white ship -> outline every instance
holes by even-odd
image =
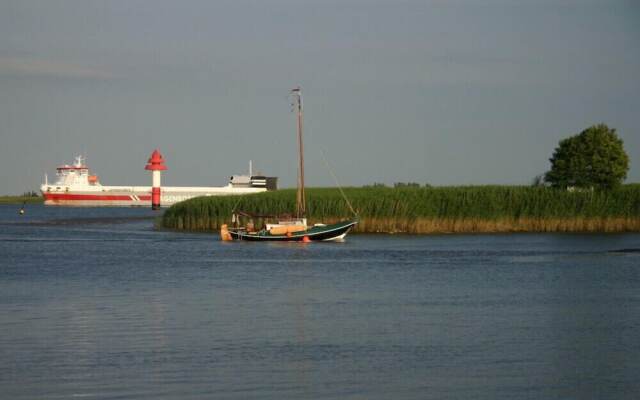
[[[62,165],[56,168],[56,179],[54,183],[49,183],[45,174],[45,182],[40,186],[45,205],[72,206],[141,206],[150,207],[152,203],[152,186],[105,186],[100,183],[98,176],[91,174],[82,156],[78,156],[72,165]],[[277,177],[252,176],[250,165],[250,175],[237,175],[231,176],[227,185],[220,187],[160,187],[160,205],[164,207],[198,196],[239,195],[256,193],[277,189]],[[164,162],[160,153],[156,150],[151,158],[158,156]],[[155,175],[158,171],[153,171]]]

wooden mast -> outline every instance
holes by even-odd
[[[301,88],[297,87],[291,91],[295,101],[294,106],[297,110],[297,134],[299,158],[297,190],[296,203],[296,218],[305,218],[306,208],[304,185],[304,175],[303,132],[303,105]]]

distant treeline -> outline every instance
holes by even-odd
[[[589,190],[563,190],[546,187],[504,186],[420,187],[411,185],[391,187],[378,186],[359,188],[345,188],[344,192],[358,214],[360,221],[355,232],[431,233],[476,232],[605,232],[640,231],[640,185],[634,184],[607,191]],[[164,228],[195,231],[217,231],[222,223],[229,223],[233,208],[259,214],[286,214],[295,209],[295,190],[291,189],[245,196],[201,197],[179,203],[167,209],[160,223]],[[307,188],[309,223],[322,222],[328,223],[353,216],[337,188]],[[264,221],[256,220],[258,225]]]
[[[22,203],[32,204],[43,203],[43,198],[39,196],[34,192],[24,193],[22,196],[0,196],[0,204],[24,204]],[[35,195],[32,194],[35,193]]]

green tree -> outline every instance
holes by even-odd
[[[599,124],[588,128],[579,134],[560,141],[551,159],[551,170],[545,174],[545,181],[558,188],[575,187],[609,189],[620,185],[626,177],[629,167],[629,158],[623,147],[623,141],[617,136],[616,131],[603,124]]]

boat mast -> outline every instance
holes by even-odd
[[[290,91],[294,97],[294,109],[297,113],[297,135],[299,155],[298,177],[296,203],[296,218],[304,218],[306,211],[304,184],[304,166],[303,143],[303,105],[301,88],[299,86]]]

